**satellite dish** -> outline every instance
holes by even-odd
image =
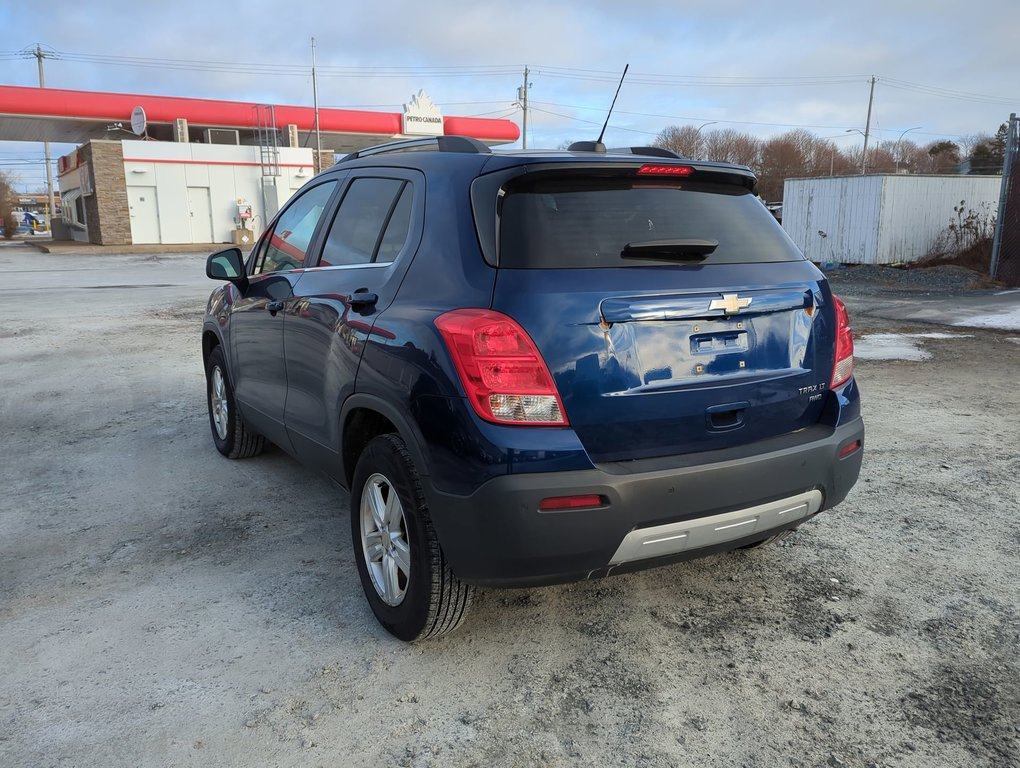
[[[137,106],[132,110],[131,117],[131,126],[132,130],[135,134],[140,136],[145,133],[147,125],[147,120],[145,111],[142,106]]]

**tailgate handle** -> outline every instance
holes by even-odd
[[[740,428],[744,425],[746,410],[749,406],[748,401],[725,404],[709,407],[706,411],[706,423],[709,430],[714,431],[726,431]]]

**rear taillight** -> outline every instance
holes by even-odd
[[[836,333],[835,356],[830,388],[835,388],[846,382],[853,375],[854,359],[854,350],[852,332],[846,307],[842,301],[833,296],[836,316]]]
[[[460,309],[440,315],[435,322],[450,351],[468,398],[477,414],[487,421],[505,424],[549,425],[564,426],[568,424],[559,395],[546,365],[533,341],[517,322],[502,313],[483,309]]]
[[[694,167],[681,165],[651,164],[645,164],[638,169],[637,174],[644,176],[675,176],[686,177],[692,175],[695,171]]]

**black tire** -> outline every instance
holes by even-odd
[[[260,454],[265,446],[265,438],[246,425],[238,412],[221,348],[217,345],[211,352],[206,362],[207,398],[211,431],[217,450],[223,455],[231,459],[249,458]],[[218,377],[222,382],[222,391],[217,399],[214,393]],[[218,399],[225,406],[218,411],[215,404]],[[217,425],[218,418],[222,426]]]
[[[375,616],[385,629],[398,638],[409,642],[438,636],[454,630],[461,625],[470,608],[475,588],[459,580],[451,570],[443,554],[433,527],[419,477],[411,457],[400,437],[394,434],[384,434],[371,439],[359,458],[354,475],[351,492],[351,530],[356,563],[364,592]],[[372,519],[363,525],[363,513],[371,517],[371,500],[366,501],[367,507],[363,508],[363,499],[378,492],[377,500],[385,500],[389,511],[390,494],[395,493],[401,507],[393,515],[401,520],[388,522],[384,534]],[[397,604],[388,604],[383,598],[384,586],[377,587],[373,578],[383,580],[388,555],[399,594],[390,596]],[[395,564],[395,556],[382,554],[386,540],[392,554],[406,545],[410,572],[404,575]],[[368,553],[369,541],[380,541],[375,551],[379,553],[379,563]],[[367,524],[368,539],[361,533]],[[369,563],[370,557],[373,561],[371,574]]]

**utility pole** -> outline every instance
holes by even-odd
[[[321,170],[321,138],[319,122],[319,108],[317,94],[317,85],[315,67],[315,50],[316,46],[314,36],[311,40],[312,70],[311,68],[313,91],[314,114],[316,141],[316,156],[314,166],[317,171]]]
[[[1007,138],[1003,163],[1003,168],[1000,186],[1000,195],[995,227],[990,265],[990,275],[993,281],[996,277],[1000,259],[1003,231],[1006,225],[1006,209],[1008,193],[1011,187],[1012,175],[1017,172],[1014,166],[1014,158],[1017,153],[1019,141],[1018,140],[1018,119],[1016,113],[1010,113]]]
[[[518,89],[518,98],[521,103],[523,110],[522,145],[522,149],[527,149],[528,110],[528,90],[530,84],[528,80],[529,74],[529,70],[527,65],[524,70],[524,79],[523,86]]]
[[[867,162],[867,152],[870,133],[870,123],[872,111],[873,99],[876,79],[873,75],[870,81],[870,89],[868,106],[866,122],[866,126],[864,134],[864,143],[862,157],[862,166],[861,173],[863,176],[866,172]]]
[[[50,150],[49,141],[44,141],[44,153],[46,169],[47,186],[49,202],[45,220],[47,230],[52,236],[51,219],[55,209],[55,196],[53,184]],[[38,44],[33,54],[37,59],[38,69],[39,85],[40,89],[45,87],[45,80],[43,60],[47,54],[41,49],[41,45]]]

